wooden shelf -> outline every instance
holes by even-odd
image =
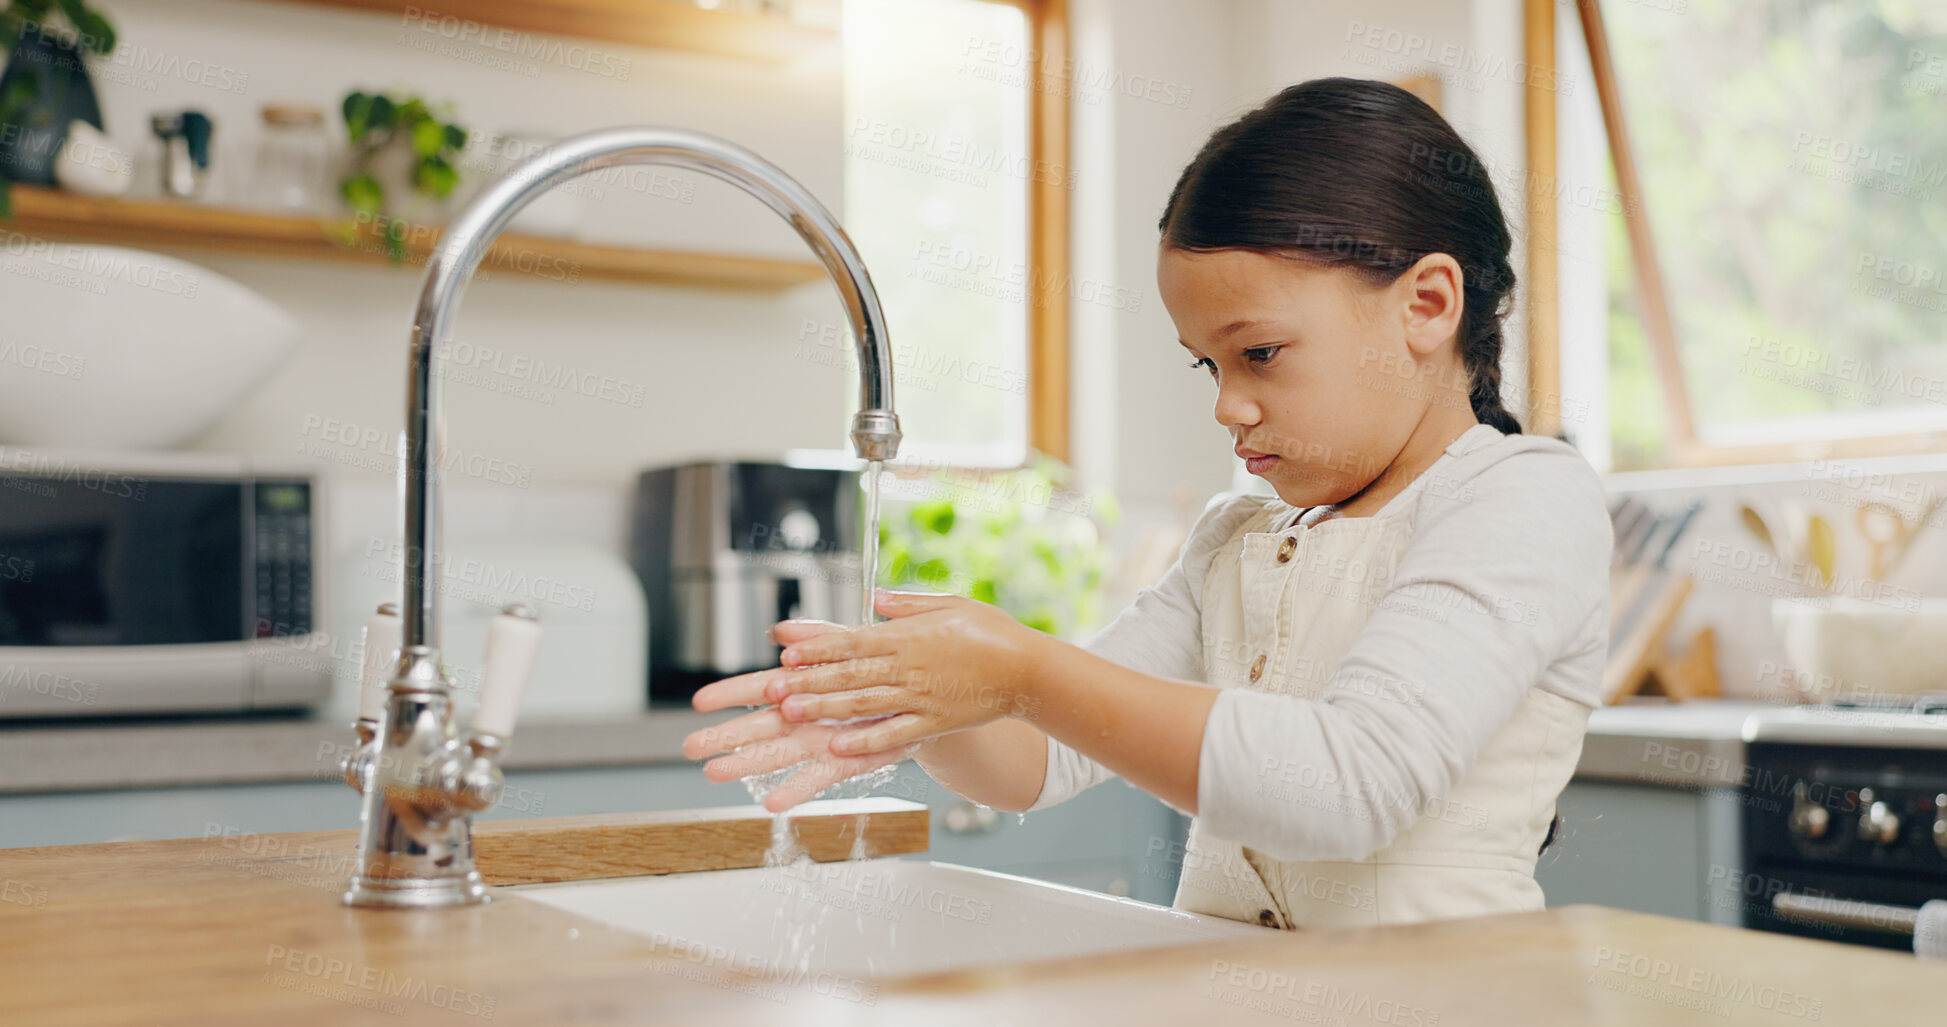
[[[12,191],[14,217],[0,227],[52,239],[117,244],[156,249],[180,249],[386,264],[388,259],[374,230],[364,231],[347,243],[347,221],[210,207],[189,203],[105,199],[18,185]],[[569,283],[586,279],[763,290],[785,289],[823,278],[826,271],[815,262],[691,252],[636,249],[509,233],[499,237],[482,263],[482,275],[510,272]],[[423,267],[441,232],[436,226],[414,225],[406,231],[404,268]]]
[[[451,18],[456,29],[468,22],[552,35],[559,35],[765,61],[781,61],[804,51],[836,41],[836,31],[797,24],[777,17],[701,9],[677,0],[448,0],[318,0],[272,0],[388,13],[414,19],[413,28]]]

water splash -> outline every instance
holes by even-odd
[[[870,816],[861,814],[848,818],[853,835],[847,862],[822,870],[797,840],[789,810],[772,815],[771,843],[763,862],[764,873],[778,878],[763,891],[792,895],[791,900],[775,903],[772,917],[770,966],[777,970],[799,974],[811,972],[821,936],[827,934],[827,922],[834,911],[830,901],[820,902],[818,892],[826,888],[848,893],[859,886],[858,875],[845,869],[846,865],[855,867],[873,855],[865,834]],[[899,764],[892,764],[840,781],[820,791],[814,798],[859,798],[879,789],[895,776]],[[811,763],[807,762],[742,779],[748,792],[759,805],[768,793]],[[854,933],[860,937],[866,933],[863,909],[854,903]],[[800,902],[811,901],[819,908],[809,916],[800,915]]]
[[[895,763],[878,767],[832,784],[814,795],[813,799],[843,799],[864,798],[888,784],[897,774],[900,764]],[[776,770],[741,779],[753,802],[761,805],[768,794],[796,774],[813,766],[813,761],[807,760]],[[774,814],[772,848],[766,855],[765,866],[788,865],[802,850],[796,845],[794,836],[788,829],[790,810]],[[854,859],[863,858],[860,853],[865,845],[863,818],[857,825],[858,835],[854,840]],[[855,723],[867,717],[845,721],[829,721],[834,724]]]

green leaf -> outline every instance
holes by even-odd
[[[82,30],[92,44],[95,52],[103,54],[112,52],[116,47],[118,36],[112,24],[102,15],[89,11],[84,17],[82,24]]]
[[[454,124],[449,124],[445,126],[446,147],[457,151],[465,148],[468,138],[468,132],[463,128]]]
[[[4,94],[0,94],[0,110],[11,112],[31,102],[38,92],[39,80],[37,70],[23,66],[19,73],[9,85]]]
[[[89,9],[82,0],[60,0],[60,9],[81,36],[77,43],[81,48],[98,53],[106,53],[114,48],[115,31],[101,15]]]
[[[416,122],[412,127],[412,143],[414,151],[422,158],[429,158],[438,156],[445,145],[446,139],[445,127],[435,120],[428,118]]]
[[[431,115],[423,99],[416,97],[409,97],[390,102],[396,103],[396,110],[391,123],[399,128],[411,131],[419,122],[429,119]]]
[[[997,604],[997,584],[991,579],[983,578],[974,582],[969,591],[969,597],[979,601],[991,604]]]
[[[457,185],[459,172],[439,156],[423,157],[416,165],[414,177],[414,185],[419,191],[440,197],[449,196]]]
[[[950,534],[955,521],[955,511],[951,502],[944,500],[933,500],[915,504],[910,516],[916,529],[922,531],[940,535]]]
[[[386,95],[371,95],[367,116],[367,128],[374,131],[392,129],[397,123],[397,109],[392,101]]]
[[[917,565],[913,570],[920,581],[932,585],[946,581],[953,575],[950,565],[942,559],[934,558]]]
[[[349,176],[340,185],[341,195],[355,212],[368,216],[375,216],[382,210],[384,202],[384,188],[371,173],[361,172]]]
[[[361,141],[366,131],[372,102],[372,98],[361,91],[352,91],[346,95],[341,105],[341,112],[346,125],[349,141],[355,144]]]

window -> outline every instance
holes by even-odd
[[[1947,4],[1891,0],[1613,0],[1598,8],[1622,116],[1598,103],[1596,88],[1560,96],[1563,174],[1600,187],[1561,195],[1564,397],[1593,396],[1581,443],[1598,463],[1629,466],[1787,458],[1821,453],[1798,443],[1901,438],[1910,450],[1947,428],[1947,266],[1947,145]],[[1601,144],[1606,112],[1611,139],[1622,124],[1640,181],[1640,195],[1619,186]],[[1657,281],[1643,284],[1629,232],[1631,214],[1643,219]],[[1562,37],[1564,64],[1586,76],[1591,66],[1572,16]],[[1662,353],[1654,304],[1645,305],[1644,285],[1663,288],[1670,342]],[[1577,194],[1620,201],[1577,206]],[[1596,358],[1572,352],[1579,344],[1598,347]]]
[[[1034,64],[1029,12],[1016,5],[985,0],[846,0],[843,18],[845,121],[845,226],[874,276],[886,314],[895,373],[895,401],[904,434],[899,461],[963,467],[1016,467],[1028,456],[1030,334],[1037,268],[1031,257],[1030,202],[1039,164],[1030,125]]]

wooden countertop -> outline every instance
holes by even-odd
[[[423,912],[353,910],[339,905],[355,834],[330,832],[0,850],[0,1021],[8,1025],[152,1025],[533,1024],[901,1024],[1384,1024],[1390,1027],[1754,1023],[1859,1025],[1936,1023],[1947,996],[1947,967],[1891,953],[1590,907],[1381,929],[1288,933],[1267,930],[1257,939],[894,979],[777,981],[742,974],[704,954],[614,930],[503,891],[483,907]]]

